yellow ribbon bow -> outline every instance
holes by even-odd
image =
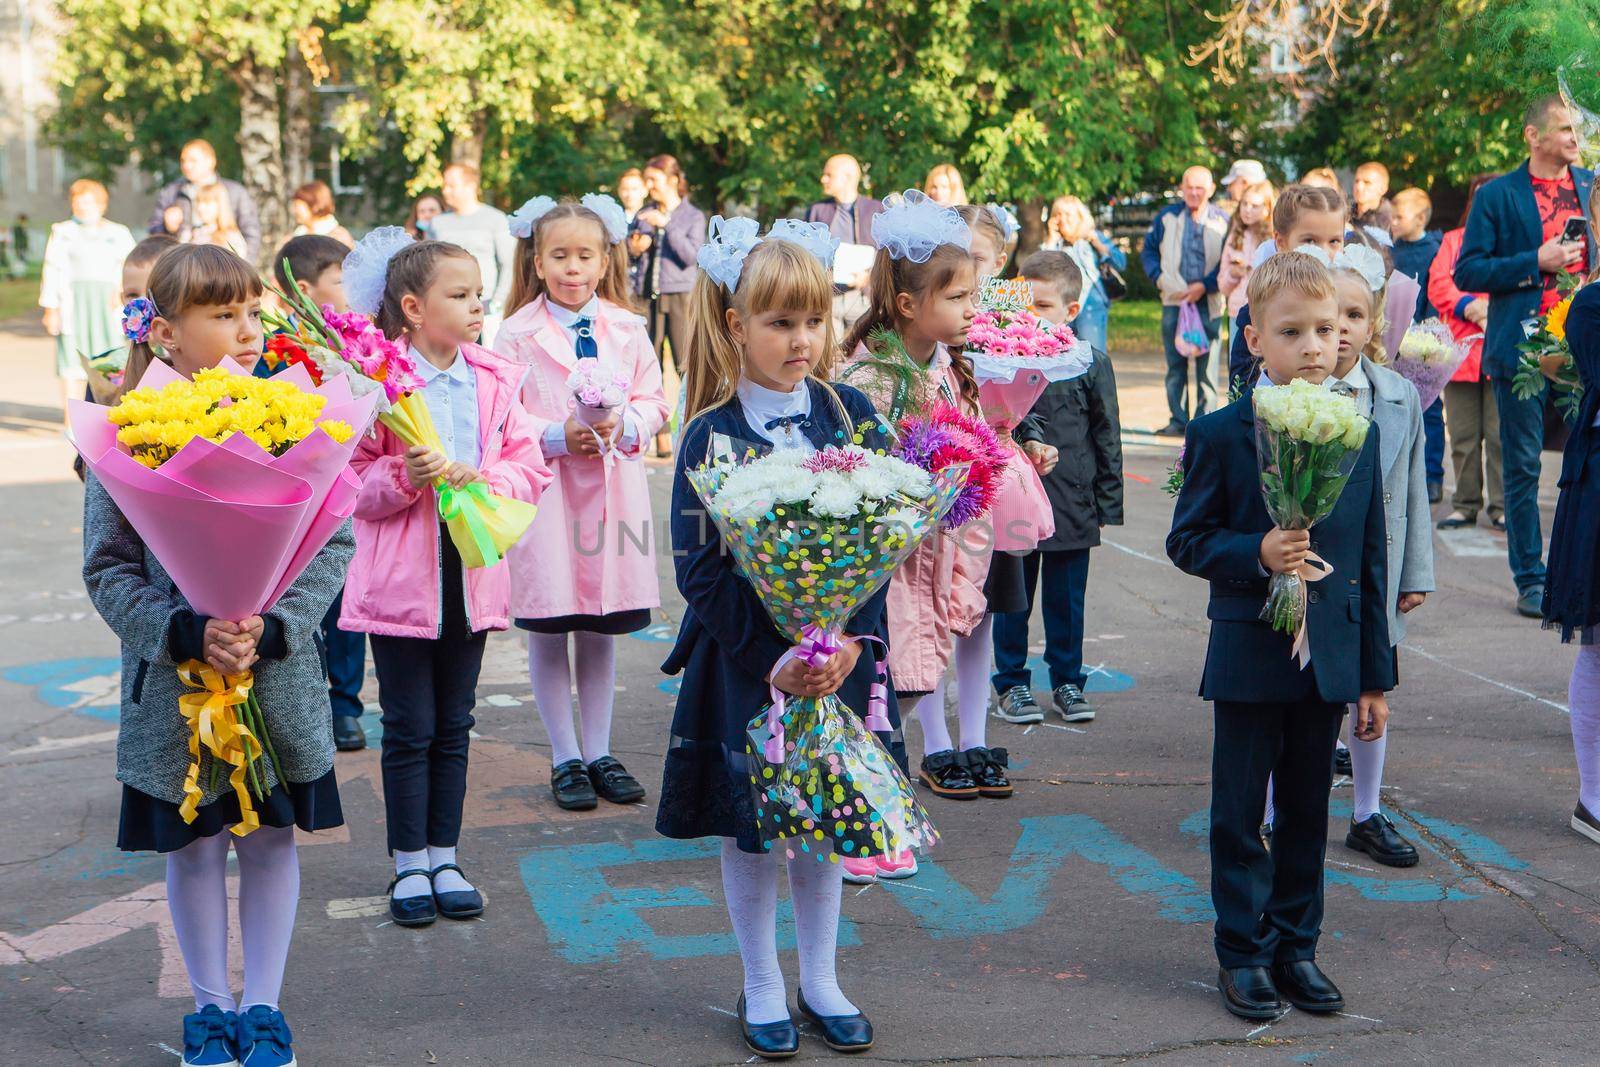
[[[252,672],[227,676],[202,661],[190,660],[176,668],[180,681],[198,691],[179,696],[179,707],[190,729],[189,750],[192,757],[184,785],[184,799],[178,810],[186,823],[193,823],[204,794],[198,783],[202,746],[211,753],[214,759],[230,765],[229,782],[238,798],[241,820],[230,831],[238,837],[246,836],[260,826],[259,816],[253,806],[247,777],[253,773],[253,763],[264,754],[262,744],[240,720],[238,709],[248,703],[253,682]]]

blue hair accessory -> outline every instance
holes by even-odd
[[[135,343],[143,343],[148,340],[153,320],[160,314],[155,302],[145,297],[138,297],[128,302],[124,307],[122,313],[122,332],[127,339]]]
[[[780,218],[772,223],[766,237],[790,242],[799,245],[814,255],[826,270],[831,271],[836,252],[841,242],[832,234],[827,226],[818,222],[808,222],[791,218]]]

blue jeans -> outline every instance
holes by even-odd
[[[992,681],[997,693],[1016,685],[1029,686],[1031,675],[1027,665],[1029,622],[1042,571],[1043,601],[1042,611],[1046,640],[1044,656],[1052,690],[1066,683],[1084,687],[1083,651],[1085,600],[1090,549],[1033,551],[1023,558],[1024,580],[1028,601],[1028,610],[996,614],[993,629],[995,668]]]
[[[1443,394],[1423,413],[1425,441],[1425,477],[1429,484],[1442,484],[1444,477],[1445,429],[1443,409]]]
[[[1209,373],[1210,351],[1192,360],[1179,353],[1176,346],[1176,335],[1179,307],[1166,305],[1162,310],[1161,330],[1166,359],[1165,385],[1171,420],[1179,426],[1186,426],[1190,417],[1188,405],[1188,388],[1189,368],[1192,363],[1198,384],[1198,398],[1194,416],[1198,417],[1217,406],[1216,390]],[[1202,313],[1207,339],[1214,342],[1218,331],[1218,320]]]
[[[1507,376],[1493,378],[1501,435],[1505,517],[1509,563],[1519,595],[1543,586],[1545,579],[1542,532],[1538,501],[1547,390],[1538,397],[1525,400],[1516,399]]]
[[[342,590],[334,600],[321,625],[333,716],[359,717],[364,712],[360,694],[364,678],[366,650],[365,635],[360,632],[347,632],[339,629],[338,622],[342,606]]]
[[[1070,324],[1074,334],[1086,341],[1096,350],[1107,351],[1109,310],[1109,304],[1092,293],[1086,301],[1079,316]]]

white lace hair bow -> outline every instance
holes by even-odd
[[[601,193],[589,193],[580,198],[580,205],[599,217],[611,243],[616,244],[622,242],[628,235],[628,224],[625,211],[617,201],[609,195]]]
[[[1378,226],[1369,224],[1362,227],[1363,232],[1376,243],[1385,248],[1393,248],[1393,239],[1390,233]]]
[[[898,201],[872,219],[872,238],[877,247],[888,252],[891,257],[918,263],[925,263],[940,245],[952,244],[969,253],[971,248],[971,230],[955,209],[940,206],[919,190],[906,190]]]
[[[808,222],[791,218],[782,218],[773,222],[767,234],[767,238],[787,241],[799,245],[817,258],[825,269],[831,271],[836,252],[841,242],[837,237],[833,236],[827,226],[819,222]]]
[[[1377,292],[1384,287],[1386,280],[1386,273],[1382,256],[1374,250],[1364,245],[1348,245],[1332,258],[1331,267],[1336,270],[1348,270],[1355,273],[1362,278],[1372,292]]]
[[[1333,264],[1332,259],[1326,251],[1319,246],[1308,244],[1303,244],[1292,250],[1297,253],[1307,255],[1316,260],[1325,268],[1331,269]]]
[[[727,218],[717,214],[710,222],[707,241],[697,252],[697,266],[731,294],[736,291],[745,258],[760,240],[758,222],[754,219],[738,216]]]
[[[548,196],[541,195],[529,199],[508,218],[509,229],[513,237],[524,239],[530,238],[539,219],[557,206],[557,201]]]
[[[999,224],[1007,243],[1020,231],[1020,223],[1012,212],[1002,204],[996,203],[991,203],[986,206]]]
[[[386,286],[387,272],[390,261],[397,252],[416,242],[402,227],[384,226],[373,230],[358,242],[343,260],[343,284],[347,302],[352,310],[369,317],[376,317]]]

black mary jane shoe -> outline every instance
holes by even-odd
[[[592,810],[598,806],[598,796],[582,759],[573,758],[554,766],[551,771],[551,790],[557,805],[562,809],[571,811]]]
[[[752,1024],[747,1021],[745,996],[741,993],[737,1003],[737,1014],[745,1044],[755,1054],[766,1059],[786,1059],[795,1056],[799,1049],[799,1032],[792,1018],[770,1023]]]
[[[332,721],[333,733],[336,750],[342,752],[360,751],[367,747],[367,740],[358,716],[335,715]]]
[[[951,749],[925,756],[920,765],[919,779],[936,795],[950,799],[971,800],[980,797],[979,788],[963,760]]]
[[[413,875],[432,880],[428,869],[419,868],[397,873],[388,889],[390,914],[394,924],[405,927],[417,927],[431,925],[437,920],[438,912],[434,898],[430,893],[401,899],[393,896],[394,888],[404,879]]]
[[[1225,1008],[1235,1016],[1252,1021],[1269,1021],[1281,1017],[1287,1009],[1274,985],[1267,968],[1255,966],[1232,968],[1220,968],[1218,981],[1219,989]]]
[[[1381,813],[1376,813],[1359,823],[1352,820],[1345,842],[1346,847],[1362,852],[1381,864],[1392,867],[1405,868],[1415,866],[1419,861],[1419,851],[1395,829],[1391,820]]]
[[[873,1047],[874,1039],[872,1024],[862,1012],[846,1016],[823,1016],[810,1009],[802,990],[798,997],[798,1006],[801,1014],[819,1027],[824,1042],[832,1050],[844,1053],[857,1053],[867,1051]]]
[[[993,748],[977,747],[963,751],[961,757],[978,788],[980,795],[987,798],[1007,798],[1013,795],[1014,789],[1005,771],[1008,766],[1008,751],[1004,748]]]
[[[1348,778],[1353,777],[1353,764],[1349,749],[1335,746],[1332,770],[1335,777],[1342,776]]]
[[[643,800],[646,794],[642,786],[616,758],[606,755],[589,764],[587,770],[594,790],[599,797],[615,804],[632,804]]]
[[[469,890],[462,890],[443,892],[434,891],[433,896],[439,915],[452,920],[464,920],[481,916],[484,910],[484,902],[481,894],[476,888]],[[444,871],[453,871],[465,877],[465,872],[456,864],[450,863],[441,865],[430,872],[430,881]]]
[[[1325,1014],[1337,1012],[1344,1008],[1345,1002],[1340,990],[1317,966],[1312,959],[1273,964],[1271,971],[1271,980],[1283,997],[1297,1008],[1310,1013]]]

